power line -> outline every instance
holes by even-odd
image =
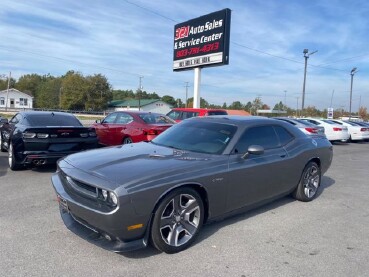
[[[84,63],[80,62],[76,62],[75,60],[71,60],[63,58],[53,56],[49,55],[46,55],[30,51],[13,48],[9,48],[2,46],[0,46],[0,48],[1,48],[10,52],[15,51],[20,52],[27,53],[38,56],[48,58],[50,58],[64,62],[66,62],[80,65],[88,67],[94,67],[111,71],[115,71],[115,72],[127,74],[129,75],[140,76],[140,74],[133,73],[119,70],[112,68],[111,68],[100,66],[93,64]]]
[[[137,4],[130,1],[124,0],[126,3],[130,4],[147,11],[163,18],[171,21],[176,23],[180,23],[179,22],[173,19],[163,15],[153,10],[142,6]]]

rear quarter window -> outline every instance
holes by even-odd
[[[280,126],[274,126],[275,132],[276,132],[280,142],[281,146],[283,146],[287,144],[293,140],[294,138],[294,136],[284,128]]]

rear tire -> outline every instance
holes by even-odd
[[[127,137],[123,139],[123,144],[129,144],[133,143],[132,139],[129,137]]]
[[[179,252],[190,246],[195,239],[202,227],[204,218],[204,209],[203,202],[199,194],[194,190],[187,187],[182,187],[174,190],[167,195],[160,203],[155,213],[151,229],[151,242],[153,246],[159,250],[170,254]]]
[[[21,169],[22,167],[21,165],[16,163],[16,161],[14,151],[13,144],[11,143],[9,143],[8,156],[8,160],[10,169],[14,171]]]
[[[313,162],[309,162],[305,167],[302,174],[300,181],[297,187],[293,193],[293,197],[299,201],[308,202],[314,199],[316,196],[321,183],[321,172],[320,168],[317,163]]]

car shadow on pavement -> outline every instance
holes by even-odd
[[[7,172],[8,168],[8,157],[6,156],[0,156],[0,177],[3,176],[5,176]]]
[[[30,170],[40,173],[52,173],[56,172],[57,166],[56,168],[56,164],[49,164],[45,165],[37,167],[33,167],[28,170]]]
[[[223,218],[205,225],[203,227],[197,238],[192,245],[195,245],[210,237],[222,228],[236,223],[240,221],[243,221],[258,215],[268,212],[275,213],[272,211],[281,206],[297,201],[290,196],[287,196],[280,199],[274,201],[268,204],[262,206],[258,208],[247,211],[242,211],[242,209],[234,215]],[[150,245],[146,248],[130,252],[120,253],[120,255],[128,258],[139,259],[146,258],[155,255],[161,254],[162,253]],[[327,176],[323,176],[320,188],[317,193],[316,197],[318,198],[323,192],[326,189],[335,183],[335,180]]]

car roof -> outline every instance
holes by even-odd
[[[242,129],[243,129],[255,126],[270,125],[276,125],[284,127],[286,129],[296,137],[306,136],[306,135],[297,128],[291,124],[287,122],[280,120],[265,117],[261,116],[248,116],[226,115],[216,115],[212,116],[198,117],[194,117],[184,120],[180,124],[186,123],[184,124],[190,124],[195,121],[202,122],[216,123],[225,124],[231,124]]]
[[[122,111],[115,111],[110,114],[120,113],[124,113],[131,114],[139,115],[143,114],[144,115],[148,114],[159,115],[165,115],[163,114],[154,112],[144,111],[129,110],[126,110]]]
[[[226,113],[226,110],[225,109],[209,108],[211,109],[205,108],[172,108],[172,110],[177,111],[225,111]]]

